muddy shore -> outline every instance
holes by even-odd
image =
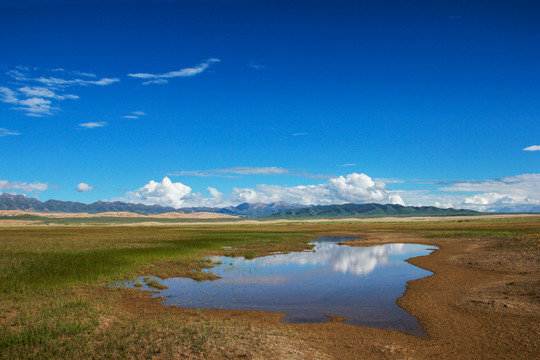
[[[414,235],[389,232],[361,233],[351,232],[335,233],[331,235],[363,235],[363,239],[348,242],[349,245],[362,246],[389,243],[418,243],[435,245],[440,248],[429,255],[410,259],[410,263],[433,272],[432,276],[409,282],[405,294],[398,301],[399,305],[419,320],[428,337],[421,338],[391,330],[354,326],[341,323],[339,317],[325,324],[292,324],[279,322],[280,314],[262,312],[199,310],[189,310],[161,305],[147,294],[126,290],[117,304],[118,310],[135,317],[152,318],[191,318],[204,317],[216,321],[239,321],[251,325],[258,342],[248,342],[248,357],[264,359],[494,359],[540,359],[540,260],[538,249],[509,249],[500,245],[499,240],[471,238],[442,238],[430,239]],[[191,358],[189,354],[175,354],[179,358]],[[216,351],[215,358],[229,357]]]

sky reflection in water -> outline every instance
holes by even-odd
[[[330,321],[326,315],[339,315],[348,319],[345,323],[364,326],[388,328],[419,335],[424,335],[416,319],[397,306],[396,301],[404,292],[407,281],[424,277],[433,273],[407,263],[405,259],[431,253],[432,246],[409,244],[391,244],[368,247],[354,247],[336,244],[351,238],[323,236],[312,242],[316,245],[313,251],[280,254],[254,259],[215,257],[221,264],[207,271],[223,278],[217,280],[197,282],[186,278],[173,278],[161,281],[170,288],[155,295],[166,298],[163,304],[187,308],[255,310],[278,312],[288,314],[281,321],[309,323]]]

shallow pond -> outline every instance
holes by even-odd
[[[258,310],[290,314],[281,321],[296,323],[313,323],[330,321],[329,315],[336,315],[347,318],[346,323],[358,325],[393,329],[421,336],[423,332],[416,319],[396,305],[396,299],[403,295],[407,281],[424,277],[433,273],[407,263],[404,259],[429,254],[434,246],[411,244],[391,244],[367,247],[353,247],[337,243],[352,239],[348,237],[322,236],[313,241],[314,248],[309,251],[278,254],[252,259],[221,257],[212,258],[218,265],[206,271],[222,278],[215,280],[197,281],[187,278],[158,279],[169,288],[156,292],[153,296],[166,298],[163,304],[186,308],[248,310]],[[143,284],[142,290],[156,290]]]

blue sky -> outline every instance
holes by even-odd
[[[177,206],[223,206],[248,201],[281,201],[324,204],[350,202],[390,202],[407,204],[465,207],[482,210],[540,211],[540,4],[536,1],[136,1],[1,1],[0,11],[0,191],[47,199],[89,202],[112,199]]]

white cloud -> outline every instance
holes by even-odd
[[[284,168],[276,167],[231,167],[233,168],[218,169],[206,170],[184,171],[180,171],[169,174],[171,176],[188,176],[211,177],[231,177],[231,175],[272,175],[291,174],[290,170]]]
[[[308,132],[304,132],[300,133],[294,133],[293,136],[305,136],[309,134]]]
[[[79,96],[70,94],[62,95],[57,94],[53,91],[47,88],[43,87],[26,87],[18,88],[18,91],[26,95],[26,96],[31,97],[52,98],[57,100],[74,99],[79,99]]]
[[[27,75],[26,72],[30,71],[30,69],[28,68],[17,67],[17,70],[10,70],[6,71],[6,74],[15,80],[20,81],[26,81],[30,80]]]
[[[223,169],[212,170],[220,173],[228,173],[245,175],[250,174],[262,175],[279,174],[284,174],[289,173],[289,170],[283,168],[275,167],[235,167],[231,168]]]
[[[10,182],[6,180],[0,180],[0,190],[21,190],[24,192],[32,192],[36,191],[39,192],[44,191],[48,189],[48,184],[44,183],[35,182],[30,184],[23,182]]]
[[[522,150],[524,151],[540,151],[540,145],[534,145],[527,147]]]
[[[12,90],[6,87],[0,87],[0,94],[1,96],[0,101],[7,103],[13,104],[17,104],[19,100],[16,93]]]
[[[257,202],[270,203],[281,201],[311,205],[320,205],[352,203],[367,203],[371,202],[403,204],[402,200],[397,192],[387,190],[384,183],[373,181],[368,175],[352,173],[346,176],[341,176],[330,180],[324,184],[290,187],[274,185],[259,185],[254,188],[234,188],[230,194],[225,196],[213,188],[208,188],[213,198],[208,199],[197,193],[192,193],[191,188],[179,182],[173,183],[167,176],[160,182],[151,181],[142,188],[127,193],[124,200],[149,204],[157,204],[176,207],[203,206],[222,206],[235,205],[246,202],[253,203]]]
[[[515,176],[511,176],[500,179],[492,179],[481,181],[466,181],[454,182],[449,185],[438,189],[441,193],[434,193],[427,191],[404,191],[398,192],[408,205],[421,206],[431,205],[441,207],[448,207],[469,209],[486,212],[540,212],[540,174],[523,174]]]
[[[27,116],[40,117],[53,115],[55,111],[59,109],[56,102],[68,99],[73,100],[79,99],[79,95],[63,93],[71,86],[88,86],[92,85],[101,86],[105,86],[120,81],[118,78],[104,78],[96,80],[87,78],[96,78],[95,74],[87,73],[76,71],[69,71],[61,68],[45,71],[59,73],[71,78],[61,78],[54,76],[46,76],[42,75],[38,77],[30,75],[40,70],[37,68],[31,68],[19,66],[14,70],[9,70],[5,73],[20,84],[17,90],[2,86],[0,89],[0,101],[11,104],[16,105],[13,109],[25,112]],[[78,77],[72,78],[76,76],[86,77],[86,79],[82,79]]]
[[[61,72],[65,73],[69,75],[81,76],[86,77],[96,78],[97,76],[96,74],[83,72],[78,71],[74,71],[66,70],[62,68],[51,69],[52,72]]]
[[[128,76],[141,79],[145,79],[149,81],[143,82],[143,85],[156,84],[164,84],[168,82],[168,79],[179,77],[191,77],[199,74],[205,71],[211,64],[216,62],[220,62],[220,60],[215,58],[210,58],[193,67],[187,68],[182,69],[161,74],[139,73],[132,73],[128,74]]]
[[[77,78],[75,79],[64,79],[52,77],[40,77],[33,80],[44,84],[54,89],[70,87],[75,85],[82,86],[96,85],[100,86],[104,86],[112,84],[121,80],[117,78],[103,78],[99,80],[86,80]]]
[[[191,202],[194,196],[191,192],[191,188],[181,183],[172,183],[168,177],[166,177],[160,182],[156,182],[152,180],[146,185],[136,190],[126,193],[126,200],[136,203],[142,203],[151,205],[155,204],[165,206],[169,206],[177,208],[184,206],[195,206],[200,205],[196,202]]]
[[[89,122],[85,123],[78,124],[80,125],[78,126],[82,127],[90,129],[101,127],[103,127],[107,125],[107,122]]]
[[[77,191],[82,192],[90,191],[94,189],[94,187],[87,184],[81,182],[76,188]]]
[[[34,116],[52,115],[52,111],[58,109],[51,106],[52,101],[37,97],[31,97],[33,98],[28,98],[24,100],[19,100],[18,104],[21,106],[15,109],[21,110],[27,112],[27,115]]]
[[[10,136],[10,135],[14,136],[21,135],[20,133],[15,131],[11,131],[7,129],[3,128],[0,128],[0,137],[6,136]]]
[[[207,189],[211,194],[213,198],[220,198],[224,195],[216,189],[211,187],[208,187]]]
[[[0,92],[1,96],[0,101],[11,104],[19,105],[13,109],[20,110],[26,112],[26,115],[31,116],[40,117],[46,115],[51,115],[53,110],[57,110],[51,105],[51,101],[43,97],[28,97],[25,99],[20,99],[19,97],[21,94],[14,91],[6,87],[0,87]],[[29,89],[29,93],[34,92],[32,89],[23,88],[25,91]],[[24,93],[21,95],[25,96]]]
[[[167,84],[168,82],[168,80],[162,78],[158,78],[160,79],[149,80],[142,83],[143,85],[158,84]]]
[[[130,114],[122,116],[122,118],[131,119],[137,119],[141,117],[146,115],[146,113],[142,111],[132,111]]]

